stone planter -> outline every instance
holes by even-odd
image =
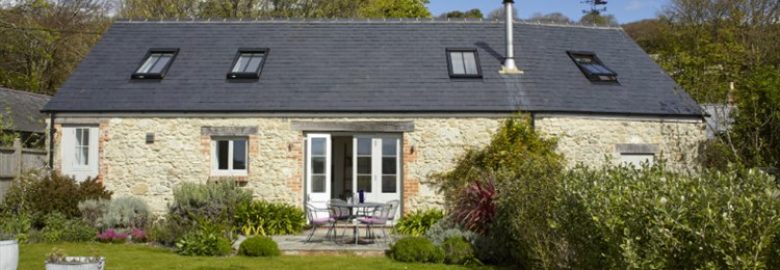
[[[0,270],[15,270],[18,268],[19,254],[19,246],[17,240],[4,240],[0,242]]]
[[[77,257],[67,256],[62,258],[55,261],[46,261],[45,268],[47,270],[103,270],[104,268],[105,261],[104,257]]]

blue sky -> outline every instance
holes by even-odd
[[[619,23],[626,23],[648,18],[653,18],[668,2],[668,0],[609,0],[607,6],[608,9],[606,13],[615,15]],[[555,12],[560,12],[577,21],[582,15],[582,10],[590,8],[587,4],[582,4],[580,0],[515,0],[520,18],[528,18],[533,14],[538,12],[543,14]],[[429,8],[435,16],[447,11],[458,10],[462,11],[477,8],[481,9],[485,15],[502,5],[502,0],[430,0]]]

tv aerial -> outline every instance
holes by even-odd
[[[607,8],[606,6],[608,2],[607,0],[581,0],[581,3],[590,5],[590,9],[588,10],[583,10],[584,15],[585,14],[592,14],[599,15],[603,12],[607,12]]]

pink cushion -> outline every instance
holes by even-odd
[[[316,218],[312,220],[311,221],[312,224],[323,225],[321,224],[326,224],[334,221],[333,220],[333,219],[329,217],[324,217],[320,218]]]
[[[358,221],[364,224],[382,224],[386,223],[386,220],[377,218],[369,217],[365,217],[367,218],[358,218]]]

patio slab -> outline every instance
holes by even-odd
[[[325,239],[326,229],[319,229],[312,238],[311,242],[306,242],[309,230],[300,235],[292,235],[272,236],[273,240],[276,241],[283,254],[288,255],[343,255],[347,256],[351,255],[364,256],[384,256],[389,247],[382,238],[366,240],[361,237],[360,244],[355,245],[352,228],[337,228],[337,235],[336,240]],[[390,236],[387,242],[392,244],[394,237]],[[360,234],[364,237],[365,231],[361,229]],[[375,233],[381,234],[380,230],[375,230]]]

